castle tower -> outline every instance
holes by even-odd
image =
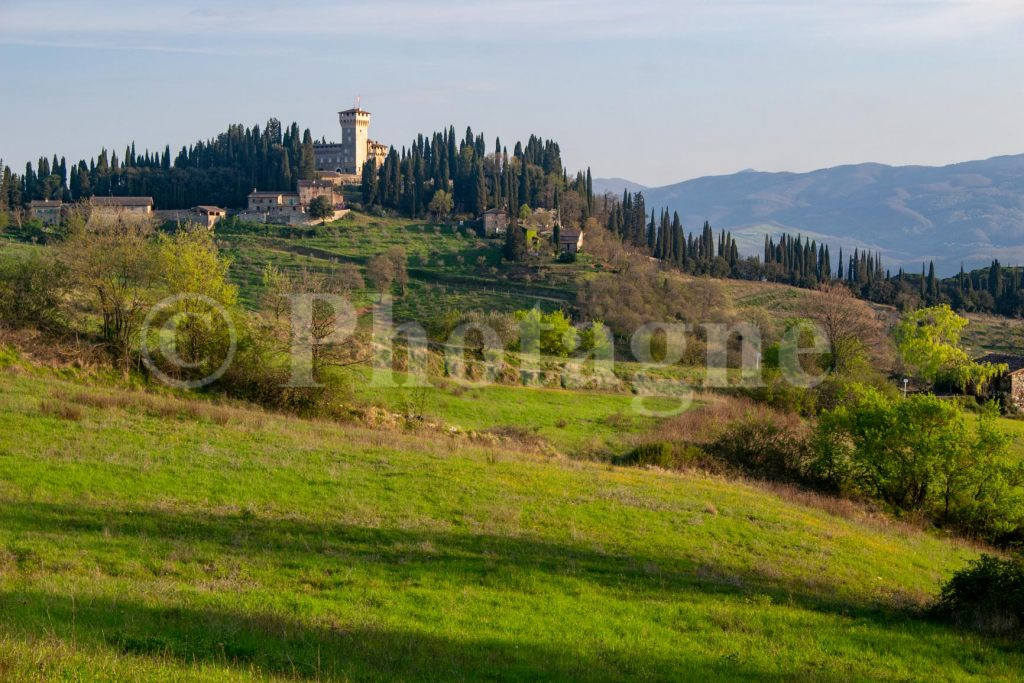
[[[359,175],[367,159],[368,137],[368,132],[370,121],[370,113],[357,107],[352,109],[339,112],[339,120],[342,130],[342,137],[341,144],[342,152],[341,157],[342,161],[341,166],[342,172]]]

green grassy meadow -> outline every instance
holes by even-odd
[[[978,551],[825,500],[706,475],[627,469],[524,450],[499,448],[442,430],[385,430],[294,418],[198,400],[128,391],[29,365],[6,353],[0,383],[0,680],[436,680],[792,679],[1015,679],[1024,666],[1024,654],[1009,643],[960,632],[925,620],[917,613],[944,580]],[[537,418],[549,399],[538,399],[527,409]],[[612,399],[587,414],[621,409]],[[509,397],[482,397],[493,406]]]
[[[421,415],[462,431],[475,431],[526,436],[528,441],[549,445],[559,452],[579,457],[587,455],[604,456],[622,451],[633,437],[651,429],[656,423],[656,418],[642,415],[633,410],[634,396],[627,393],[585,391],[492,384],[469,385],[452,381],[434,381],[431,387],[401,388],[373,387],[369,381],[370,372],[364,368],[351,368],[347,379],[360,403],[379,406],[395,413]],[[679,406],[676,400],[646,397],[642,405],[649,410],[671,411]],[[396,383],[404,383],[407,378],[396,372]]]

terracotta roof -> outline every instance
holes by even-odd
[[[33,200],[28,204],[32,208],[38,208],[59,207],[64,203],[60,200]]]
[[[225,209],[216,206],[210,205],[198,205],[193,209],[200,212],[211,213],[226,213]]]
[[[333,188],[333,184],[325,180],[320,180],[315,179],[311,180],[297,180],[297,187],[312,187]]]
[[[581,235],[581,231],[565,230],[564,229],[559,232],[559,244],[574,244],[578,242]]]
[[[493,214],[498,214],[507,213],[506,209],[500,208],[492,208],[483,212],[484,215]]]
[[[1010,373],[1015,373],[1024,369],[1024,357],[1010,354],[996,353],[990,353],[975,360],[980,363],[1007,364]]]
[[[248,196],[251,197],[257,196],[258,197],[276,197],[282,195],[283,193],[279,191],[255,191],[250,192]]]
[[[91,198],[90,202],[97,206],[113,207],[142,206],[153,206],[153,201],[152,197],[131,196],[100,196]]]

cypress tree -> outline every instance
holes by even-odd
[[[303,135],[300,157],[300,169],[299,178],[305,180],[310,180],[315,179],[317,175],[314,148],[310,130],[306,128]]]
[[[657,258],[663,258],[660,247],[661,241],[661,237],[656,220],[655,211],[652,207],[649,220],[647,223],[645,230],[647,253]]]
[[[506,230],[505,240],[503,248],[503,255],[505,259],[513,262],[525,260],[526,254],[526,249],[525,234],[522,228],[518,225],[516,221],[513,221]]]
[[[672,237],[671,241],[672,245],[672,257],[677,268],[684,269],[686,264],[686,245],[680,218],[678,212],[673,212],[671,227],[671,231]],[[668,223],[667,218],[667,208],[666,211],[666,224]]]

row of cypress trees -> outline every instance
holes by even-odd
[[[653,211],[647,217],[643,194],[625,191],[621,198],[605,203],[606,226],[626,245],[642,251],[670,266],[687,273],[746,279],[760,279],[811,288],[826,282],[842,282],[857,296],[874,302],[902,306],[949,304],[959,310],[997,313],[1009,316],[1024,316],[1024,268],[1003,266],[995,259],[989,267],[966,272],[962,269],[956,277],[941,279],[936,276],[934,262],[922,263],[920,275],[909,273],[900,268],[895,275],[883,267],[881,255],[869,250],[856,249],[845,258],[841,248],[835,262],[829,245],[808,237],[783,233],[776,238],[765,235],[761,257],[739,257],[736,239],[728,232],[721,230],[717,236],[706,221],[699,234],[685,233],[678,212]]]
[[[199,204],[216,204],[228,207],[245,207],[247,193],[254,188],[291,190],[298,179],[313,179],[316,173],[313,140],[308,128],[302,133],[296,123],[284,129],[278,119],[270,119],[264,127],[233,125],[215,138],[183,147],[173,158],[169,145],[161,152],[137,151],[134,143],[128,145],[121,156],[104,148],[97,156],[71,165],[55,155],[51,163],[42,157],[35,166],[30,162],[20,177],[4,166],[0,189],[0,208],[16,209],[32,200],[55,199],[72,202],[95,196],[152,196],[158,208],[186,208]]]
[[[531,135],[526,144],[516,143],[511,154],[498,138],[489,154],[483,134],[475,135],[470,127],[462,138],[457,136],[454,127],[428,136],[420,135],[400,151],[392,148],[380,167],[373,161],[364,164],[361,189],[364,207],[381,207],[415,218],[424,217],[435,191],[451,192],[455,211],[477,215],[490,208],[504,207],[514,213],[523,205],[533,208],[559,208],[566,192],[575,192],[581,199],[585,218],[592,212],[594,203],[592,179],[590,169],[570,180],[565,171],[557,142]]]

